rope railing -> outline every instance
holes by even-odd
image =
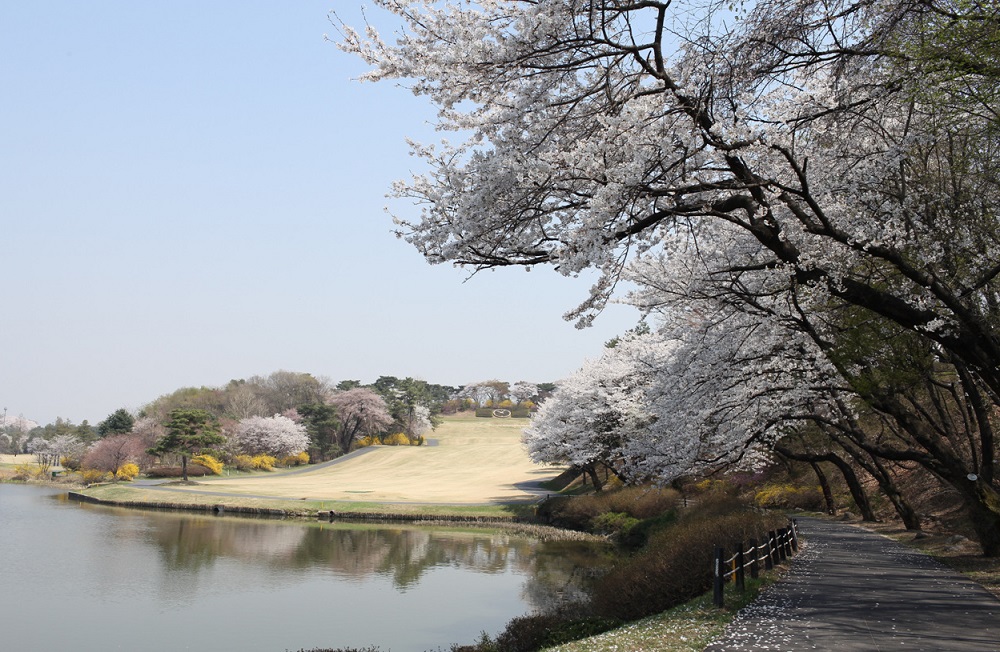
[[[724,585],[731,580],[739,591],[745,591],[745,579],[746,569],[750,569],[750,578],[758,579],[762,563],[764,570],[771,570],[783,561],[792,557],[798,549],[798,539],[795,520],[793,519],[788,527],[768,532],[766,539],[759,545],[756,539],[750,539],[748,543],[740,542],[735,553],[727,559],[724,548],[718,545],[715,549],[713,568],[714,581],[713,586],[714,604],[718,607],[724,606]]]

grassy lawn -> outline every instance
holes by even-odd
[[[556,476],[561,469],[534,465],[521,446],[521,431],[529,421],[521,419],[497,419],[466,417],[449,417],[428,437],[439,442],[435,446],[381,447],[344,462],[302,473],[275,473],[226,477],[199,478],[196,485],[171,485],[169,491],[121,486],[93,488],[85,492],[104,499],[199,504],[233,504],[234,499],[244,506],[292,509],[278,504],[294,506],[303,511],[333,509],[339,512],[376,511],[395,513],[428,513],[427,504],[440,505],[432,511],[489,515],[511,514],[503,503],[531,501],[538,497],[527,488]]]
[[[292,514],[313,515],[319,511],[332,511],[345,516],[352,514],[374,514],[430,517],[428,516],[483,518],[505,518],[515,516],[521,511],[517,506],[495,505],[434,505],[411,503],[382,503],[323,500],[295,500],[276,498],[263,498],[232,496],[218,496],[204,493],[155,490],[122,483],[95,486],[78,492],[95,498],[120,504],[137,503],[166,503],[180,507],[188,505],[220,505],[231,508],[274,509],[284,510]]]

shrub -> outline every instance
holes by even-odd
[[[411,443],[409,436],[401,432],[388,435],[383,441],[383,445],[394,446],[409,446]]]
[[[355,445],[356,448],[361,448],[376,445],[380,443],[377,438],[373,436],[366,436],[356,440]]]
[[[712,494],[714,493],[729,494],[733,493],[739,488],[734,485],[724,480],[706,478],[696,483],[693,488],[698,493],[707,493]]]
[[[140,470],[138,465],[130,462],[121,466],[115,474],[115,479],[125,481],[133,481],[139,474]]]
[[[146,472],[148,476],[165,478],[174,477],[183,477],[183,468],[180,466],[159,466],[151,468]],[[211,470],[199,465],[188,465],[188,477],[202,477],[210,474]]]
[[[619,512],[607,512],[597,516],[592,519],[590,529],[594,532],[602,534],[619,534],[628,531],[639,523],[639,519],[632,517],[625,513]]]
[[[14,474],[13,479],[18,480],[25,481],[41,477],[38,472],[39,468],[37,465],[24,463],[26,464],[17,464],[14,469]]]
[[[675,490],[645,486],[640,487],[625,487],[584,496],[555,498],[545,502],[539,508],[538,515],[551,523],[560,527],[581,530],[589,530],[594,523],[594,519],[603,514],[611,512],[622,513],[631,518],[641,520],[659,517],[673,510],[678,503],[678,494]]]
[[[760,489],[754,496],[754,502],[759,506],[767,508],[799,509],[820,510],[824,509],[824,499],[820,488],[814,486],[806,487],[790,484],[769,484]]]
[[[371,646],[370,647],[360,648],[323,648],[301,649],[297,652],[381,652],[379,647]]]
[[[557,610],[523,616],[512,619],[494,640],[484,632],[478,641],[471,645],[456,645],[451,648],[451,652],[533,652],[602,633],[620,625],[620,621],[578,614],[579,605],[569,605]]]
[[[211,455],[203,454],[191,458],[191,463],[205,468],[215,475],[220,475],[224,469],[223,464]]]
[[[291,466],[297,466],[309,464],[310,459],[309,455],[305,450],[294,455],[285,456],[281,461],[281,464],[286,467]]]
[[[261,455],[256,455],[251,458],[252,467],[259,470],[270,471],[272,470],[277,461],[275,457],[263,454]]]
[[[70,471],[79,471],[82,465],[80,457],[76,456],[65,456],[60,459],[60,465],[64,468]]]
[[[89,469],[82,469],[81,475],[82,481],[87,485],[102,482],[110,481],[113,477],[112,473],[97,469]]]
[[[475,409],[475,417],[492,418],[493,416],[493,408],[489,407],[484,407]]]
[[[764,533],[783,524],[785,518],[745,508],[730,500],[727,511],[717,502],[709,514],[702,514],[700,503],[697,511],[688,512],[673,526],[653,534],[642,552],[622,562],[596,583],[592,596],[595,612],[604,617],[632,620],[660,612],[699,596],[711,588],[713,559],[715,546],[721,546],[730,552],[753,537],[762,540]]]
[[[240,454],[236,456],[233,461],[234,466],[241,471],[249,471],[254,469],[252,456]]]

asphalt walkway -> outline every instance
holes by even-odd
[[[907,650],[962,652],[1000,651],[1000,601],[982,587],[923,554],[887,538],[847,524],[801,517],[798,521],[799,534],[807,544],[794,560],[785,578],[768,588],[734,620],[723,637],[706,648],[706,652],[797,650],[862,651]]]

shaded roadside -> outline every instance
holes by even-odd
[[[809,518],[799,518],[799,532],[808,545],[794,560],[786,577],[766,590],[754,603],[739,613],[722,638],[708,646],[705,652],[726,652],[734,650],[885,650],[890,649],[967,652],[1000,650],[1000,601],[982,587],[927,556],[884,537],[847,524]]]

